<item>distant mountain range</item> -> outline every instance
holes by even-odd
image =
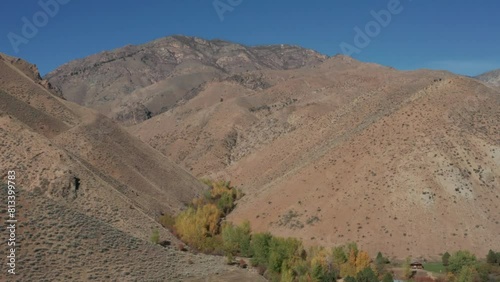
[[[496,70],[490,71],[475,77],[475,78],[488,83],[495,86],[499,86],[500,88],[500,69],[498,69]]]

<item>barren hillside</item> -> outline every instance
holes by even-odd
[[[287,45],[249,47],[220,40],[206,40],[194,37],[178,36],[171,36],[136,46],[128,46],[67,63],[45,76],[51,83],[61,88],[66,98],[79,104],[91,107],[126,125],[135,124],[174,107],[181,100],[188,99],[197,93],[205,82],[222,79],[237,73],[263,69],[293,69],[322,62],[327,57],[311,50]]]
[[[176,239],[155,221],[164,212],[175,213],[206,188],[198,180],[150,147],[132,136],[112,121],[100,114],[57,97],[39,80],[35,67],[23,61],[0,55],[0,169],[2,173],[2,193],[6,200],[4,185],[8,171],[16,171],[17,203],[17,218],[21,229],[17,228],[18,267],[19,279],[23,281],[87,281],[92,279],[103,280],[134,281],[155,280],[176,281],[233,271],[225,266],[222,258],[184,253],[176,250]],[[172,240],[173,247],[165,248],[149,244],[152,229],[159,229],[161,240]],[[4,282],[6,271],[2,271],[0,279]],[[2,217],[6,217],[6,210],[2,208]],[[3,247],[2,256],[7,256]]]
[[[436,256],[446,250],[469,249],[481,254],[499,247],[500,225],[500,93],[474,80],[439,71],[420,71],[404,72],[373,64],[365,64],[343,56],[336,56],[319,65],[292,70],[264,70],[245,73],[246,80],[227,80],[210,82],[193,98],[164,113],[131,128],[132,132],[196,175],[228,179],[241,186],[247,195],[229,218],[235,221],[249,219],[257,231],[269,230],[279,235],[300,237],[310,244],[335,245],[354,240],[373,253],[382,251],[401,258],[410,255]],[[243,81],[258,81],[269,86],[264,89],[247,87]]]
[[[475,78],[490,84],[494,86],[500,87],[500,69],[498,70],[496,70],[485,73],[475,77]]]

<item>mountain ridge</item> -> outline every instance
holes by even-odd
[[[129,45],[111,51],[107,51],[67,63],[47,74],[45,78],[53,84],[60,87],[68,100],[97,109],[103,113],[126,124],[134,122],[133,118],[126,113],[136,111],[142,116],[141,121],[161,112],[183,99],[189,91],[206,82],[243,72],[262,69],[290,69],[318,63],[328,57],[308,49],[288,45],[248,46],[220,40],[207,40],[195,37],[180,36],[176,35],[158,39],[141,45]],[[146,90],[156,85],[162,89]],[[119,112],[111,112],[118,108],[124,108]],[[84,81],[93,81],[90,86]],[[156,106],[162,104],[161,108]]]
[[[496,69],[482,74],[475,77],[477,79],[485,82],[495,86],[500,87],[500,69]]]

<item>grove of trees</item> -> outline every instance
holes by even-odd
[[[221,181],[217,182],[204,181],[210,188],[202,197],[195,199],[189,207],[176,216],[165,215],[160,218],[160,223],[168,228],[193,250],[214,254],[226,255],[229,263],[235,262],[234,258],[238,256],[249,258],[251,265],[258,268],[260,273],[272,281],[335,281],[339,278],[343,278],[347,282],[391,282],[395,279],[387,269],[389,261],[379,252],[373,261],[367,252],[358,249],[356,242],[334,247],[330,249],[318,246],[306,249],[298,239],[278,237],[268,233],[252,233],[250,223],[246,221],[237,226],[223,220],[235,207],[237,200],[241,198],[244,193],[231,186],[230,182]],[[446,280],[453,282],[471,282],[482,281],[487,282],[492,267],[500,265],[500,254],[490,250],[486,258],[486,263],[479,262],[473,254],[467,251],[459,251],[450,255],[447,251],[442,257],[443,264],[447,267],[448,273]],[[403,264],[403,275],[407,280],[411,279],[410,257]],[[151,242],[158,243],[159,239],[159,231],[155,230],[151,238]]]

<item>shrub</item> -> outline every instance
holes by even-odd
[[[169,230],[173,230],[175,225],[175,217],[172,216],[168,214],[165,214],[160,217],[159,221],[161,225],[169,229]]]
[[[152,234],[150,239],[153,244],[158,244],[159,242],[160,236],[159,231],[160,230],[156,229],[152,231]]]

